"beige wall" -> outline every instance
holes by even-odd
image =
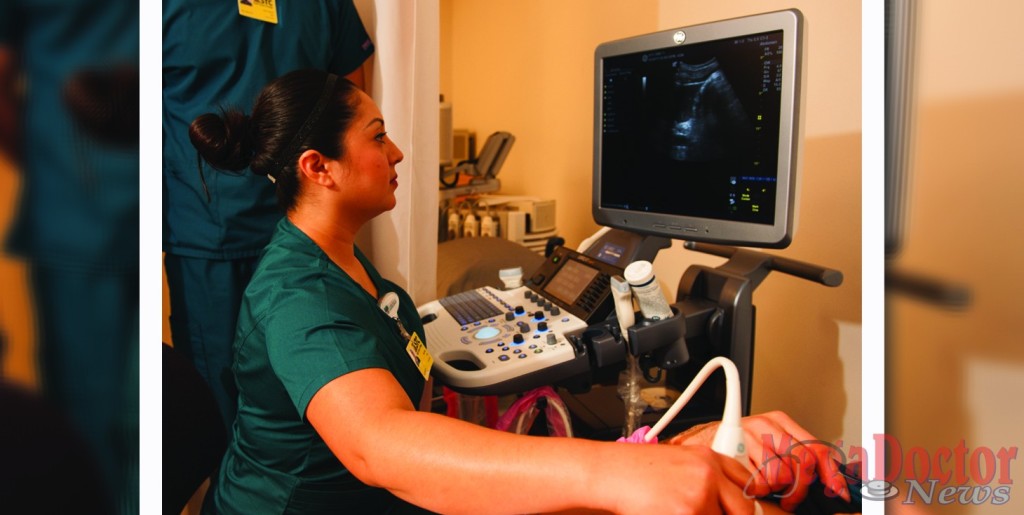
[[[480,142],[494,131],[504,130],[516,135],[516,142],[500,174],[503,194],[532,194],[557,199],[558,232],[574,245],[599,228],[589,216],[593,118],[593,50],[600,42],[657,30],[657,2],[650,0],[624,2],[612,0],[547,2],[540,0],[517,1],[513,10],[508,3],[473,0],[442,0],[442,68],[441,93],[452,102],[454,127],[476,130]]]
[[[973,3],[969,9],[943,2],[920,2],[916,125],[906,235],[897,263],[899,267],[970,288],[973,300],[967,310],[953,311],[895,294],[887,305],[887,431],[898,436],[905,446],[952,447],[964,439],[969,448],[1019,446],[1024,416],[1024,347],[1020,339],[1021,292],[1024,287],[1024,242],[1018,233],[1024,219],[1017,196],[1024,188],[1020,154],[1024,138],[1024,67],[1020,66],[1019,20],[1024,19],[1024,3],[992,0]],[[1020,513],[1024,500],[1015,489],[1010,501],[1000,512]],[[988,505],[972,509],[953,507],[943,513],[987,513],[993,509]],[[1011,466],[1011,477],[1024,477],[1020,457]]]
[[[0,331],[6,343],[0,363],[0,377],[18,384],[36,388],[38,380],[35,364],[35,330],[34,317],[29,295],[27,269],[26,262],[8,255],[0,249]],[[18,199],[20,184],[19,172],[4,155],[0,154],[0,243],[4,240],[9,229]]]
[[[843,286],[834,290],[781,275],[771,275],[754,295],[758,311],[753,410],[784,409],[822,438],[859,439],[860,431],[860,140],[860,5],[856,2],[776,2],[754,1],[717,2],[564,0],[557,2],[522,0],[511,10],[507,4],[472,0],[442,0],[441,91],[453,103],[455,127],[474,129],[481,139],[495,130],[510,130],[518,138],[501,174],[503,193],[534,195],[557,199],[559,232],[572,247],[597,229],[590,215],[593,108],[593,50],[601,42],[691,24],[792,7],[800,8],[807,18],[804,164],[799,226],[794,244],[780,254],[840,269],[847,276]],[[661,253],[655,265],[669,295],[674,295],[678,278],[690,263],[718,264],[719,259],[694,255],[677,247]]]

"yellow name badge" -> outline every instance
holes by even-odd
[[[433,359],[420,337],[414,332],[409,339],[409,343],[405,349],[423,376],[425,380],[429,377],[429,373],[433,363]]]
[[[276,0],[238,0],[238,4],[239,14],[243,16],[274,24],[278,22],[276,6]]]

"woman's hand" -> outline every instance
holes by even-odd
[[[774,493],[784,510],[793,511],[806,497],[810,485],[819,476],[827,491],[848,501],[850,496],[845,479],[840,473],[835,460],[840,458],[833,447],[817,439],[785,414],[777,411],[743,418],[742,423],[746,434],[747,458],[744,464],[752,474],[752,481],[743,488],[748,496],[764,497]],[[695,427],[670,439],[667,443],[679,445],[711,445],[719,423],[715,422]]]
[[[619,460],[617,469],[602,473],[609,482],[601,486],[604,494],[614,496],[614,502],[605,504],[612,506],[613,513],[647,515],[652,513],[733,514],[754,514],[754,500],[744,495],[743,489],[752,476],[744,466],[735,460],[716,453],[706,446],[700,445],[673,446],[618,444],[635,459]]]

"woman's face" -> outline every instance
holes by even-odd
[[[340,185],[347,198],[346,204],[352,207],[358,207],[372,216],[394,208],[396,201],[394,193],[398,185],[395,167],[404,157],[402,153],[386,134],[384,122],[379,109],[369,96],[360,91],[356,93],[356,114],[350,126],[343,136],[344,155],[340,161],[341,167]]]

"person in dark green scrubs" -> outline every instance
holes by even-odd
[[[200,116],[191,124],[190,139],[204,158],[216,168],[232,170],[247,166],[254,173],[272,178],[286,213],[263,253],[243,298],[235,340],[233,369],[239,393],[233,438],[204,506],[206,513],[398,513],[422,511],[476,513],[535,513],[580,508],[624,513],[700,512],[754,513],[754,502],[742,492],[749,479],[755,493],[794,488],[784,478],[800,477],[794,470],[767,480],[736,461],[714,453],[707,447],[714,425],[698,429],[679,446],[627,444],[509,434],[416,409],[430,371],[429,341],[422,345],[423,329],[411,299],[401,288],[382,278],[354,244],[356,232],[374,217],[394,207],[402,153],[388,137],[382,115],[372,99],[343,78],[317,70],[299,70],[272,81],[260,94],[249,117],[234,111]],[[762,457],[765,434],[780,442],[812,438],[782,414],[745,418],[751,456]],[[806,449],[800,471],[829,471],[817,450]],[[807,484],[797,483],[793,500],[805,496]],[[844,484],[842,476],[827,476],[837,490]]]
[[[163,2],[163,251],[170,305],[170,327],[174,348],[188,356],[210,386],[223,416],[225,428],[229,428],[236,412],[234,382],[230,376],[231,348],[241,297],[262,248],[267,244],[282,213],[276,204],[273,184],[250,174],[213,174],[200,172],[196,154],[188,139],[188,126],[196,116],[223,108],[237,108],[250,105],[262,86],[284,73],[301,68],[317,68],[345,76],[363,88],[363,65],[375,49],[351,0],[260,1],[260,9],[241,7],[237,1],[169,0]]]
[[[135,2],[110,2],[102,0],[4,0],[0,2],[0,152],[17,158],[19,192],[10,229],[5,231],[4,251],[26,261],[33,314],[28,324],[34,322],[40,389],[52,406],[57,406],[86,445],[88,457],[98,465],[98,481],[112,508],[82,505],[82,512],[137,513],[139,509],[139,137],[138,112],[139,5]],[[0,413],[0,424],[18,424],[21,420]],[[41,463],[58,457],[52,453],[36,456]],[[13,509],[0,496],[0,512]],[[0,470],[8,485],[20,484]],[[15,289],[3,283],[1,296]],[[0,469],[10,460],[0,454]]]

